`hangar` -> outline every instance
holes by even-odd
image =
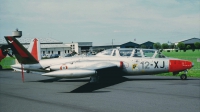
[[[91,49],[91,51],[95,52],[99,52],[105,50],[105,49],[109,49],[113,48],[120,47],[120,45],[107,45],[103,46],[93,46]]]
[[[181,41],[175,42],[176,47],[177,46],[179,42],[181,42],[185,44],[185,46],[190,45],[193,50],[195,48],[194,43],[196,42],[200,42],[200,38],[191,38],[189,39],[181,40]]]
[[[141,44],[136,44],[138,43],[132,42],[131,41],[120,45],[112,45],[98,46],[93,46],[91,49],[91,51],[95,52],[99,52],[106,49],[117,48],[117,47],[122,48],[139,48],[143,45],[145,45],[145,47],[149,49],[153,49],[153,45],[154,43],[150,41],[145,42]]]
[[[148,42],[145,42],[141,44],[140,45],[141,48],[145,47],[143,48],[152,49],[155,47],[153,47],[154,43],[150,41],[146,41]],[[143,47],[142,47],[142,46],[143,46]]]
[[[117,47],[122,48],[140,48],[140,44],[135,43],[130,41],[130,42],[125,43],[120,45],[112,45],[98,46],[93,46],[91,49],[91,51],[95,52],[99,52],[106,49],[117,48]],[[149,48],[154,48],[150,46],[154,46],[151,44],[153,43],[154,45],[154,43],[149,41],[142,44],[146,44],[144,45],[149,46],[151,47]]]
[[[141,46],[139,44],[135,43],[130,41],[130,42],[125,43],[121,45],[120,44],[120,48],[139,48]]]

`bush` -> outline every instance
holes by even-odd
[[[192,49],[193,53],[195,50],[196,49]]]
[[[177,52],[178,52],[178,50],[174,50]]]
[[[167,52],[170,52],[170,50],[167,50]]]

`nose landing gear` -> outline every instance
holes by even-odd
[[[180,78],[182,79],[180,80],[186,80],[187,79],[187,75],[185,75],[189,72],[187,70],[183,71],[186,73],[182,74],[181,74]]]

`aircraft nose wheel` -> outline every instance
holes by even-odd
[[[181,74],[180,78],[183,80],[186,80],[187,79],[187,75],[185,74]]]

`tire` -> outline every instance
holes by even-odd
[[[185,74],[183,74],[180,76],[181,80],[186,80],[187,79],[187,75]]]

